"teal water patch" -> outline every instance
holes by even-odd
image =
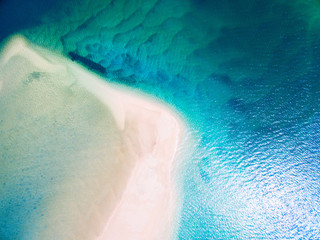
[[[67,54],[71,51],[106,69],[105,77],[147,92],[175,106],[185,117],[200,142],[184,174],[183,192],[184,196],[178,239],[320,239],[320,194],[320,152],[319,148],[320,106],[320,46],[319,1],[265,1],[261,0],[251,1],[167,0],[139,1],[112,0],[106,1],[84,1],[80,4],[69,1],[47,15],[40,26],[24,33],[36,43]]]

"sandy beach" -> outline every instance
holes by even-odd
[[[172,220],[175,213],[176,193],[173,187],[172,167],[178,145],[182,136],[183,126],[181,122],[173,112],[150,99],[144,98],[127,90],[109,86],[100,80],[84,71],[75,65],[69,67],[83,85],[111,109],[117,123],[118,127],[122,130],[125,137],[126,144],[134,154],[134,166],[130,173],[130,177],[126,184],[126,188],[112,213],[109,217],[101,234],[96,238],[97,240],[110,239],[130,239],[134,240],[163,239],[170,239]]]
[[[59,76],[67,76],[74,79],[69,81],[83,87],[102,103],[110,112],[121,136],[121,147],[116,156],[106,156],[101,160],[101,164],[107,163],[111,159],[118,164],[115,168],[118,172],[113,172],[112,183],[105,184],[106,179],[102,172],[92,176],[97,176],[97,180],[87,179],[95,183],[90,187],[91,197],[83,198],[79,195],[74,195],[70,193],[72,186],[79,184],[76,180],[70,180],[69,188],[49,200],[46,207],[51,216],[47,217],[47,229],[39,231],[33,239],[55,239],[54,233],[66,231],[69,233],[60,234],[61,239],[123,240],[158,240],[172,239],[177,211],[177,194],[175,187],[173,172],[173,165],[176,158],[177,149],[181,141],[185,129],[184,125],[175,112],[168,107],[148,97],[126,88],[108,83],[97,75],[88,71],[83,67],[63,57],[53,54],[46,50],[28,44],[21,36],[12,39],[2,53],[0,61],[1,67],[18,55],[28,60],[36,70],[46,71]],[[64,223],[64,219],[59,219],[61,209],[67,210],[64,216],[68,217],[68,210],[74,215],[73,203],[83,201],[85,200],[85,204],[76,204],[82,208],[79,212],[86,212],[86,209],[90,209],[91,214],[79,214]],[[52,218],[63,223],[51,227],[53,222]],[[5,88],[5,84],[0,81],[0,90]],[[77,219],[76,224],[71,219]],[[32,66],[28,71],[33,72]],[[82,179],[85,184],[86,179]],[[58,228],[64,226],[62,230]]]

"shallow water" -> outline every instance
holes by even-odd
[[[315,0],[299,1],[248,1],[170,0],[126,1],[122,0],[106,1],[82,1],[81,5],[71,0],[55,5],[39,18],[30,19],[28,26],[21,26],[19,30],[35,43],[66,54],[72,52],[93,62],[104,68],[108,79],[143,90],[175,106],[187,120],[198,143],[192,158],[187,160],[181,188],[184,198],[177,239],[320,239],[320,152],[319,148],[320,102],[320,2]],[[0,223],[0,236],[5,233],[14,213],[9,213],[10,219]],[[16,232],[24,230],[17,228]]]

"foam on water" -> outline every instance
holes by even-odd
[[[164,100],[178,108],[190,122],[199,143],[193,157],[188,160],[186,170],[183,174],[184,183],[179,186],[183,191],[184,198],[178,239],[320,239],[320,173],[320,152],[319,148],[320,106],[320,46],[319,1],[314,0],[296,1],[249,1],[169,0],[127,1],[123,0],[97,1],[82,0],[81,4],[67,1],[42,18],[42,24],[23,32],[36,43],[66,54],[71,51],[98,64],[106,69],[106,76],[112,80],[144,90]]]

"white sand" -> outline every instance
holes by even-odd
[[[116,191],[122,191],[113,198],[105,198],[99,205],[93,207],[98,213],[99,227],[95,221],[82,227],[88,229],[79,229],[79,232],[89,232],[93,234],[84,236],[77,234],[77,229],[66,239],[123,240],[150,240],[155,239],[164,240],[173,238],[173,229],[175,222],[177,198],[172,173],[176,152],[184,131],[184,126],[175,113],[168,108],[148,98],[118,86],[108,84],[102,79],[86,70],[82,67],[66,59],[36,47],[32,47],[21,37],[15,37],[7,46],[3,52],[0,61],[0,65],[4,65],[8,60],[17,55],[30,59],[39,68],[54,72],[65,71],[74,76],[76,80],[101,101],[110,110],[119,129],[122,133],[125,149],[121,154],[125,154],[128,167],[124,173],[117,173],[117,178],[115,186],[121,186]],[[105,205],[112,206],[111,211],[105,211]],[[0,81],[0,90],[3,85]],[[54,210],[59,211],[58,207]]]
[[[119,128],[123,131],[126,141],[127,146],[130,146],[135,155],[134,166],[130,178],[122,195],[121,199],[118,203],[111,216],[109,216],[104,229],[97,240],[107,239],[114,240],[118,239],[145,240],[159,239],[164,240],[170,238],[173,225],[176,198],[172,176],[172,169],[176,151],[181,138],[183,128],[181,123],[172,111],[165,107],[149,99],[144,98],[126,90],[110,86],[96,77],[84,71],[74,64],[70,69],[76,74],[83,85],[103,102],[111,109]]]

